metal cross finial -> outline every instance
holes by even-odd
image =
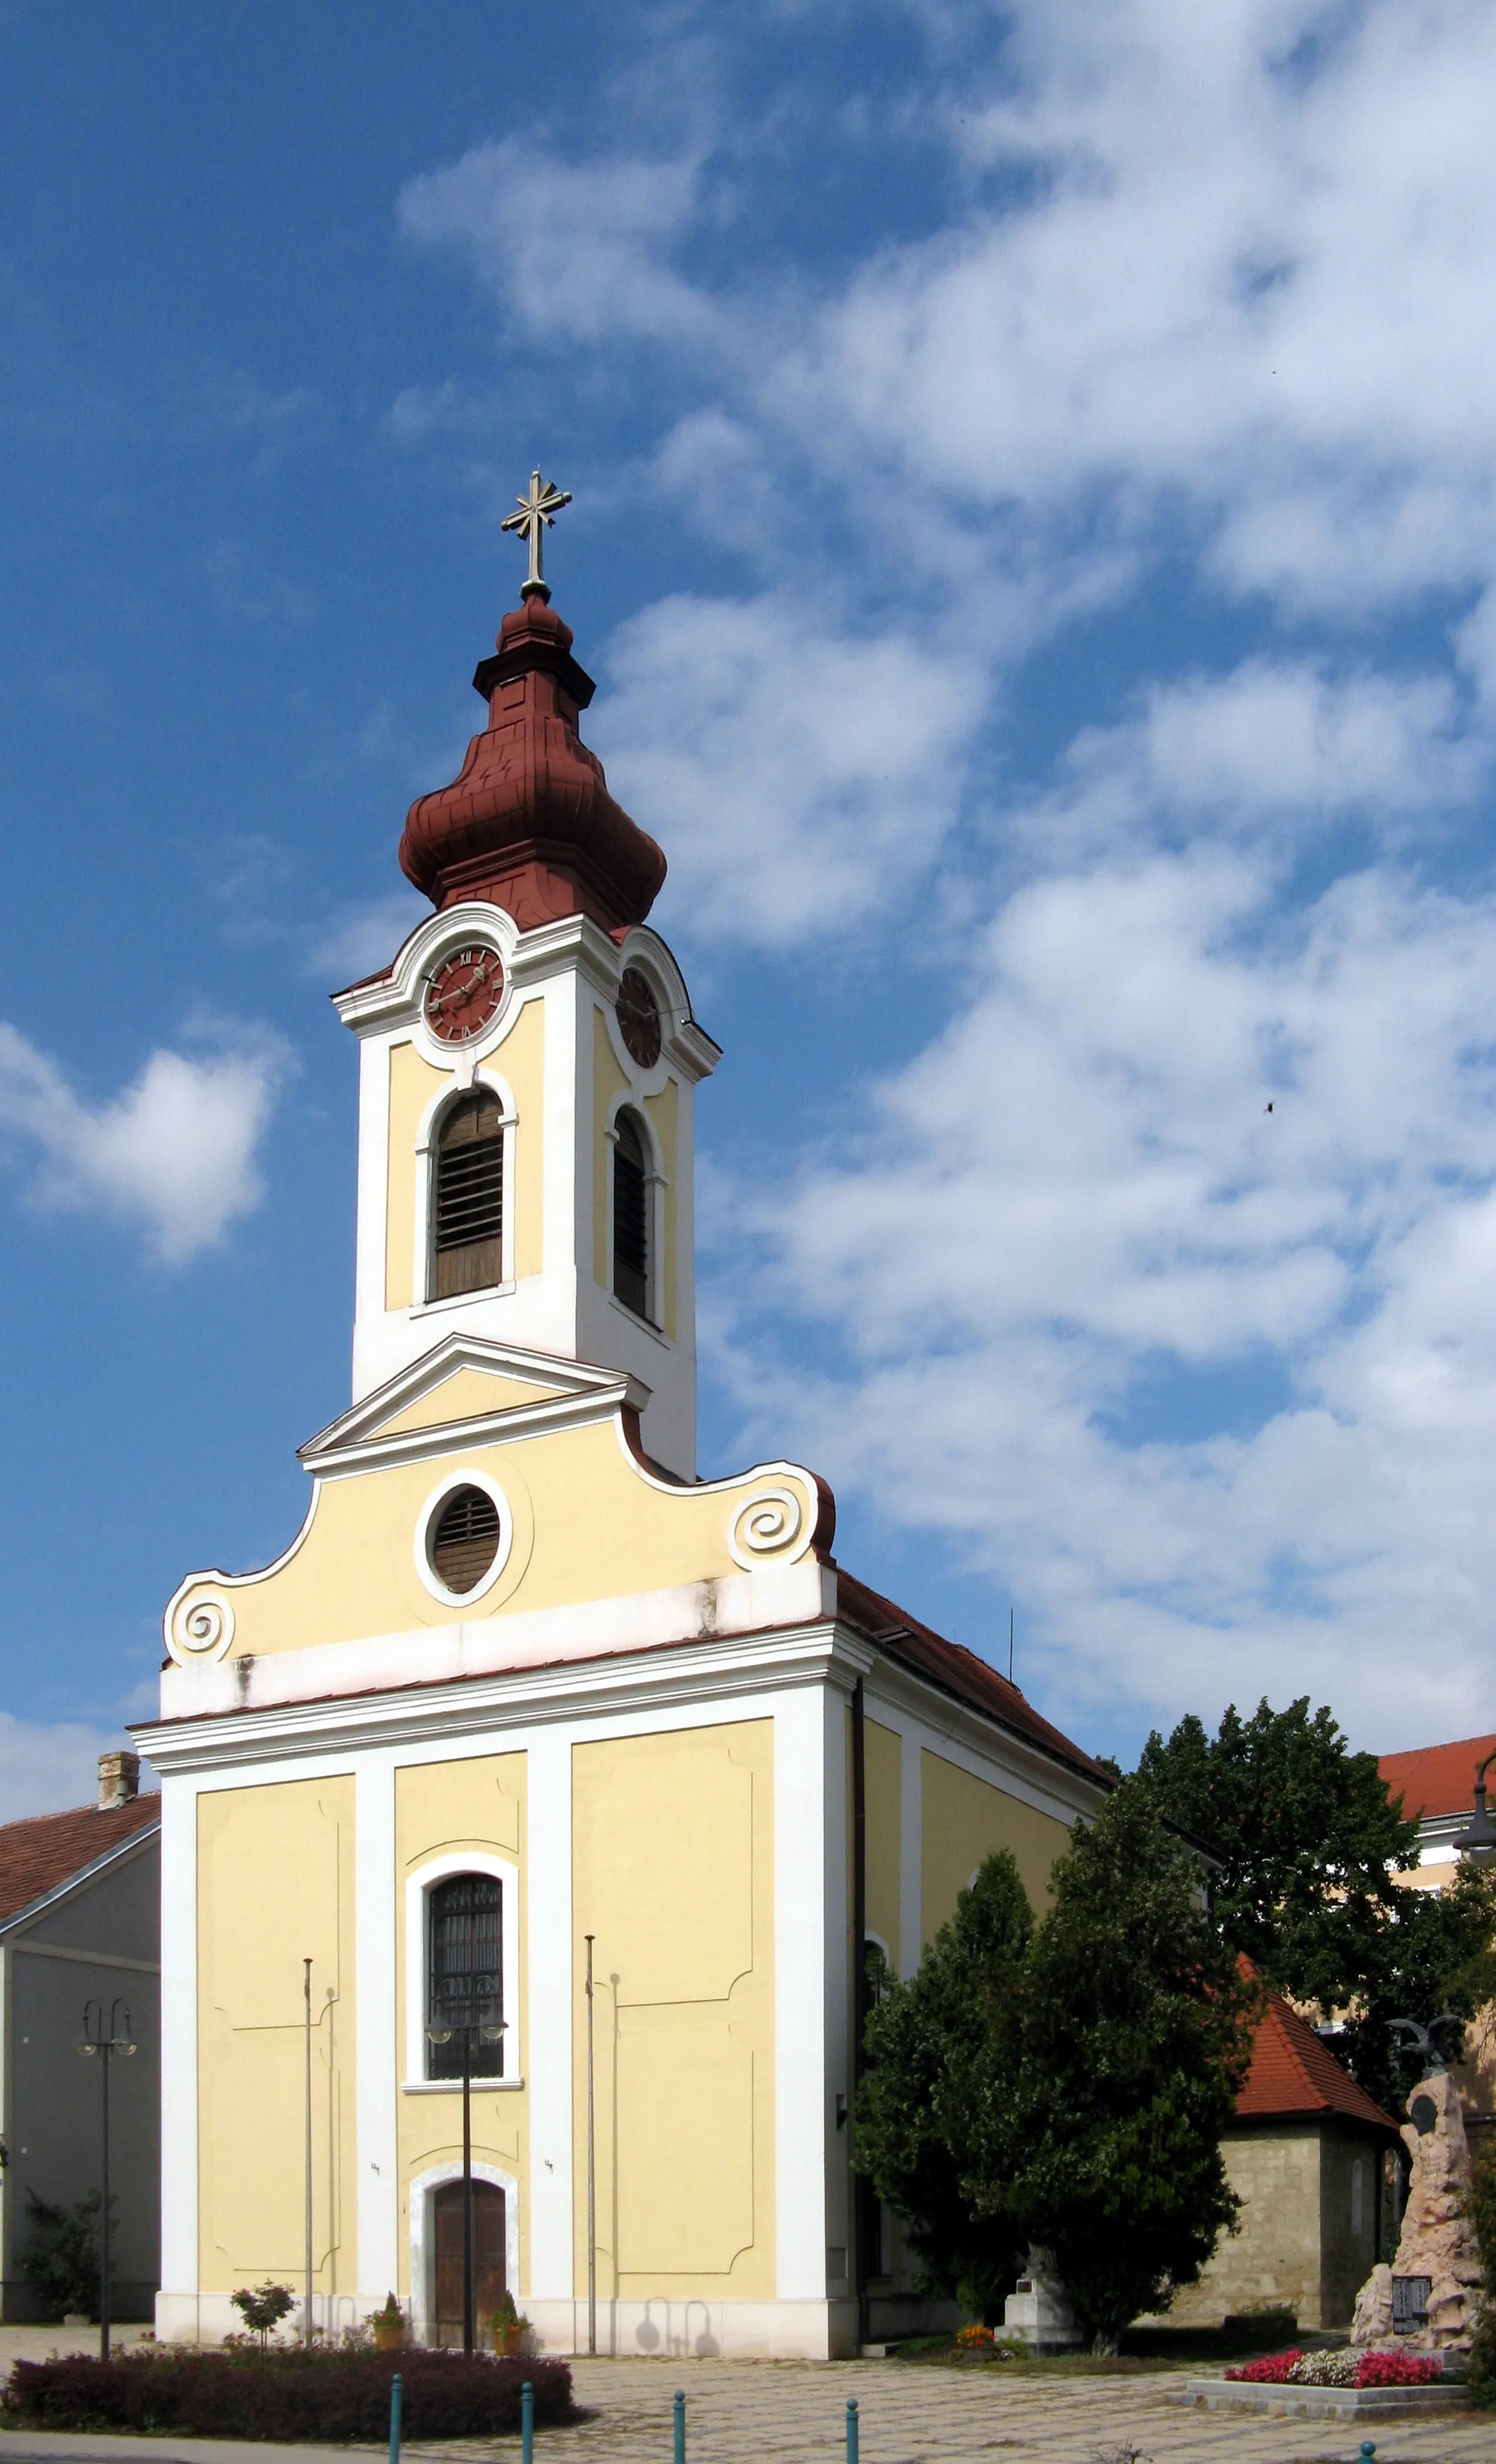
[[[551,595],[542,574],[542,549],[543,528],[553,525],[555,512],[573,501],[570,492],[559,490],[553,483],[543,482],[539,468],[533,472],[528,494],[517,498],[517,511],[505,517],[500,528],[505,532],[515,531],[528,541],[530,559],[528,575],[521,586],[521,598],[537,597],[547,603]]]

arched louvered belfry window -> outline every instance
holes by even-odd
[[[440,1124],[432,1197],[432,1298],[443,1298],[497,1285],[502,1279],[503,1126],[499,1100],[490,1091],[480,1089],[453,1106]]]
[[[502,1883],[495,1877],[462,1873],[433,1886],[428,1896],[428,2017],[429,2077],[440,2079],[462,2078],[465,2031],[472,2078],[503,2077]]]
[[[617,1298],[647,1322],[650,1317],[650,1189],[644,1133],[634,1114],[625,1110],[617,1118],[614,1141],[613,1205],[613,1289]]]

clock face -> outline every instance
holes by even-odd
[[[651,1068],[659,1058],[662,1046],[662,1026],[657,1000],[648,979],[636,968],[627,968],[622,976],[616,1006],[620,1029],[629,1054],[642,1068]]]
[[[501,956],[489,945],[474,942],[446,957],[428,981],[424,1008],[427,1026],[441,1041],[453,1044],[471,1039],[494,1020],[502,997],[504,980]]]

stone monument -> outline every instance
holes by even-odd
[[[1411,2183],[1397,2253],[1391,2266],[1376,2266],[1358,2296],[1352,2331],[1353,2344],[1394,2343],[1400,2349],[1456,2354],[1468,2350],[1483,2277],[1481,2256],[1470,2213],[1471,2162],[1458,2094],[1450,2076],[1441,2067],[1421,2081],[1408,2100],[1409,2120],[1400,2132],[1411,2158]]]
[[[1076,2321],[1050,2251],[1034,2245],[1029,2251],[1024,2272],[1004,2303],[1004,2334],[1021,2336],[1038,2352],[1055,2352],[1077,2348],[1085,2343],[1084,2334]]]

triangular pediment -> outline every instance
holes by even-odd
[[[649,1389],[621,1372],[454,1332],[316,1435],[298,1450],[303,1464],[315,1471],[330,1461],[400,1446],[402,1441],[417,1443],[429,1433],[456,1428],[540,1425],[557,1418],[602,1415],[627,1404],[642,1410]]]

